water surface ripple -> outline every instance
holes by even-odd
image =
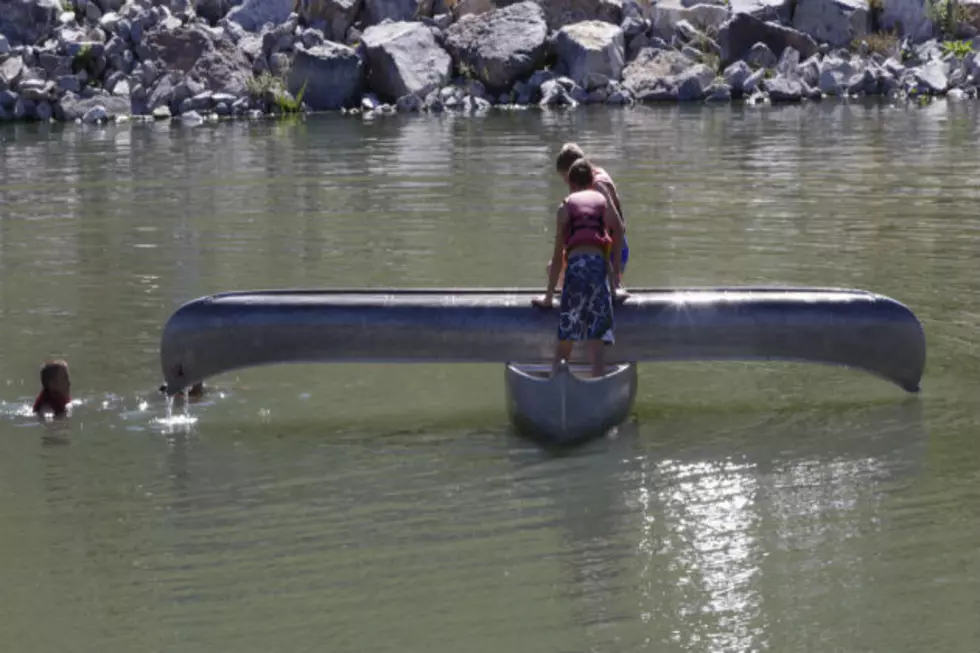
[[[0,637],[10,651],[52,652],[485,651],[799,651],[976,652],[980,647],[980,409],[977,404],[980,228],[975,152],[980,125],[974,105],[937,104],[920,108],[828,103],[784,108],[655,108],[495,115],[485,119],[437,116],[361,121],[326,117],[301,122],[224,124],[191,129],[166,126],[3,126],[0,150],[0,502],[3,603]],[[576,139],[614,176],[626,203],[632,254],[628,282],[633,285],[789,284],[858,287],[885,293],[909,305],[924,321],[929,350],[922,395],[913,398],[875,378],[849,370],[790,364],[643,365],[635,418],[611,437],[572,451],[548,452],[512,434],[503,409],[502,370],[492,366],[301,366],[247,370],[212,380],[207,398],[169,420],[157,387],[160,327],[178,304],[196,296],[233,289],[341,286],[543,286],[553,213],[563,193],[551,161],[560,144]],[[69,423],[40,425],[28,415],[40,361],[56,355],[70,360],[78,404]]]

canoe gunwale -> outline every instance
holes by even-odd
[[[541,291],[523,288],[339,288],[225,292],[185,302],[169,317],[160,340],[161,364],[169,395],[208,377],[238,369],[290,363],[482,363],[551,364],[557,311],[533,308],[529,300]],[[864,290],[789,286],[699,287],[695,288],[634,288],[616,305],[616,344],[606,349],[608,366],[641,362],[696,361],[789,362],[814,363],[863,370],[911,392],[918,392],[925,364],[925,334],[921,324],[909,308],[889,297]],[[583,353],[577,350],[569,364],[584,365]]]

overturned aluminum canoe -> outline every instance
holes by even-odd
[[[372,362],[389,363],[456,362],[542,363],[551,361],[556,334],[557,308],[549,311],[531,306],[530,301],[539,292],[529,289],[454,289],[340,290],[241,291],[204,297],[184,304],[169,319],[162,334],[161,363],[168,391],[173,394],[194,383],[225,372],[253,366],[295,362]],[[691,360],[781,360],[843,365],[875,374],[910,392],[917,392],[925,364],[925,337],[919,321],[909,309],[891,298],[860,290],[792,288],[714,288],[710,289],[639,289],[615,306],[616,344],[607,348],[606,363]],[[583,363],[584,352],[578,351],[570,363]]]
[[[561,366],[558,374],[551,377],[551,365],[524,365],[508,364],[505,369],[506,398],[509,417],[516,427],[527,435],[555,444],[567,444],[602,435],[627,419],[634,402],[638,383],[635,363],[614,365],[603,377],[593,378],[589,377],[589,366],[576,366],[570,369],[567,364]]]

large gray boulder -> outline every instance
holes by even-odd
[[[0,35],[5,36],[11,46],[26,45],[33,45],[43,41],[48,38],[59,24],[59,17],[63,10],[58,0],[0,0]]]
[[[818,85],[821,92],[831,96],[846,95],[851,84],[851,80],[858,76],[862,71],[861,67],[853,60],[843,59],[832,54],[823,58],[819,65]]]
[[[286,21],[292,12],[295,5],[295,0],[245,0],[242,4],[232,9],[226,16],[224,20],[237,23],[249,31],[260,31],[267,22],[277,26]]]
[[[367,23],[371,25],[375,25],[387,20],[396,22],[413,20],[419,5],[417,0],[363,0]]]
[[[154,61],[161,62],[166,70],[187,75],[203,82],[208,90],[241,95],[246,92],[246,86],[251,75],[252,66],[242,50],[236,47],[229,39],[216,36],[214,32],[203,25],[195,24],[186,27],[180,27],[170,30],[161,25],[149,31],[145,38],[145,44]]]
[[[445,45],[463,74],[477,78],[492,92],[501,92],[508,89],[518,80],[529,75],[544,63],[548,30],[543,11],[538,4],[528,0],[482,14],[465,16],[445,31]]]
[[[816,41],[829,43],[832,47],[849,47],[854,40],[867,34],[871,25],[868,0],[798,0],[793,19],[793,27],[798,30],[813,37]]]
[[[305,87],[304,101],[312,110],[335,110],[352,106],[357,103],[363,90],[364,78],[364,67],[361,59],[352,48],[334,42],[327,42],[322,45],[309,48],[298,48],[287,78],[288,91],[295,96]]]
[[[104,111],[103,118],[108,119],[131,114],[131,101],[127,98],[123,98],[106,95],[97,95],[92,97],[84,98],[71,92],[66,92],[54,109],[54,114],[57,119],[65,121],[74,121],[82,118],[98,107],[102,107]]]
[[[230,10],[241,3],[241,0],[195,0],[195,11],[197,15],[203,18],[211,24],[216,24],[227,15]]]
[[[721,49],[721,59],[723,64],[728,64],[745,57],[756,43],[764,43],[778,58],[786,47],[793,47],[805,59],[818,52],[818,46],[813,38],[796,30],[773,23],[764,21],[749,14],[738,14],[724,23],[719,31],[717,41]]]
[[[357,17],[363,6],[363,0],[299,0],[297,8],[299,15],[307,25],[322,30],[328,41],[344,42],[348,31]]]
[[[558,33],[554,42],[554,50],[568,77],[583,87],[591,87],[589,80],[599,76],[612,80],[617,80],[621,77],[625,62],[625,47],[623,31],[619,26],[600,21],[585,21],[563,27]]]
[[[542,7],[547,25],[549,30],[557,30],[567,25],[589,20],[597,20],[618,25],[623,21],[623,0],[538,0],[538,4]],[[508,2],[498,0],[498,6],[505,6]]]
[[[412,94],[424,97],[430,92],[445,85],[452,75],[452,60],[448,53],[437,43],[431,30],[420,22],[397,22],[373,26],[363,32],[361,42],[365,48],[368,64],[368,86],[385,101],[394,102],[405,95]]]
[[[791,20],[792,8],[799,0],[729,0],[728,4],[732,15],[743,13],[751,15],[764,21],[774,21],[787,23]]]
[[[915,42],[921,42],[932,38],[936,27],[932,19],[935,14],[932,9],[933,0],[886,0],[883,4],[879,17],[879,26],[882,30],[899,32]]]
[[[653,34],[669,41],[674,34],[676,25],[683,20],[704,30],[712,31],[718,29],[730,16],[729,9],[723,5],[707,2],[697,3],[686,0],[660,0],[659,2],[647,4],[647,14],[653,25]]]
[[[637,58],[623,70],[623,85],[637,101],[690,101],[703,99],[716,76],[715,72],[707,66],[695,62],[677,51],[647,48],[641,51]]]

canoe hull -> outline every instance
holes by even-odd
[[[433,363],[457,362],[544,363],[552,359],[558,310],[542,310],[529,305],[536,290],[495,289],[412,290],[313,290],[241,292],[204,297],[184,304],[168,320],[161,340],[161,363],[168,391],[173,393],[196,382],[232,370],[268,364],[314,362]],[[709,360],[786,360],[849,366],[880,376],[911,392],[918,391],[925,362],[925,337],[920,323],[909,309],[891,298],[859,290],[788,288],[723,288],[715,289],[637,289],[615,307],[616,344],[605,349],[608,364],[648,361]],[[570,364],[583,364],[582,353],[576,352]]]
[[[636,364],[619,364],[601,378],[583,378],[586,367],[572,370],[565,364],[554,377],[539,373],[544,366],[509,364],[505,368],[506,399],[509,417],[519,431],[528,436],[552,444],[569,444],[601,436],[627,419],[635,401],[637,386]]]

